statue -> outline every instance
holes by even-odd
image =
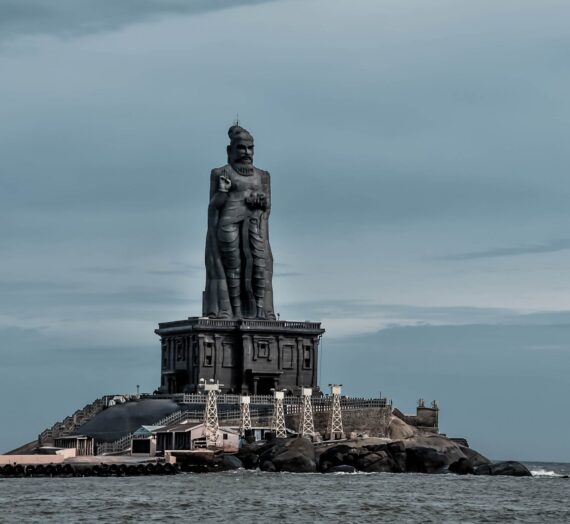
[[[228,162],[225,166],[211,170],[210,201],[208,209],[208,225],[205,254],[206,274],[206,286],[203,298],[203,316],[224,319],[254,318],[259,319],[274,319],[272,280],[273,262],[268,233],[268,219],[271,207],[270,174],[253,166],[253,155],[254,147],[252,135],[236,123],[227,131],[231,142],[227,147]]]

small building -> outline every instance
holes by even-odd
[[[156,432],[165,427],[162,426],[143,425],[132,434],[131,447],[131,455],[147,455],[154,456],[156,453]]]
[[[84,435],[72,435],[68,436],[55,437],[54,441],[54,448],[71,449],[75,449],[75,456],[87,456],[94,455],[94,441],[93,437]]]
[[[191,450],[205,448],[204,423],[197,424],[192,421],[184,421],[184,422],[161,428],[153,432],[156,436],[156,453],[163,453],[169,450]],[[239,436],[238,432],[230,428],[220,427],[218,431],[218,438],[215,446],[227,452],[236,452],[239,448]]]
[[[272,431],[270,427],[266,426],[260,426],[258,427],[252,427],[250,431],[252,436],[253,436],[255,441],[265,440],[266,434]],[[239,426],[232,426],[227,428],[239,434]],[[246,435],[247,437],[247,432]]]

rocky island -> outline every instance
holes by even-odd
[[[367,399],[342,396],[340,384],[330,384],[330,394],[324,394],[319,385],[318,369],[320,342],[325,331],[319,322],[277,320],[273,302],[273,257],[269,240],[269,218],[272,203],[270,173],[253,166],[254,142],[252,135],[237,122],[228,131],[227,163],[211,171],[205,256],[206,281],[202,299],[202,315],[160,323],[155,332],[160,338],[160,384],[153,394],[105,395],[39,434],[38,439],[0,457],[0,476],[173,474],[180,471],[211,472],[242,468],[274,472],[340,473],[361,472],[406,473],[440,473],[529,476],[529,469],[516,462],[495,463],[470,448],[464,438],[449,438],[439,432],[439,408],[435,401],[428,406],[420,399],[415,415],[404,415],[386,398]]]

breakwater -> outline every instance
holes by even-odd
[[[111,477],[161,475],[173,475],[179,472],[178,468],[172,464],[155,463],[137,464],[111,464],[102,463],[98,464],[30,464],[26,465],[18,464],[13,465],[9,464],[0,467],[0,478],[29,477]]]

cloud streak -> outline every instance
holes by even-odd
[[[273,0],[124,0],[120,2],[113,0],[99,0],[95,2],[88,0],[59,0],[47,3],[42,0],[3,0],[0,7],[0,39],[7,39],[12,37],[32,35],[51,35],[61,37],[75,37],[93,33],[117,30],[132,24],[173,14],[191,15],[248,5],[252,5],[269,2]]]
[[[461,253],[441,257],[442,259],[451,260],[472,260],[477,259],[536,254],[549,253],[562,251],[570,249],[570,239],[558,239],[544,244],[528,245],[524,246],[504,247],[493,248],[486,250]]]

